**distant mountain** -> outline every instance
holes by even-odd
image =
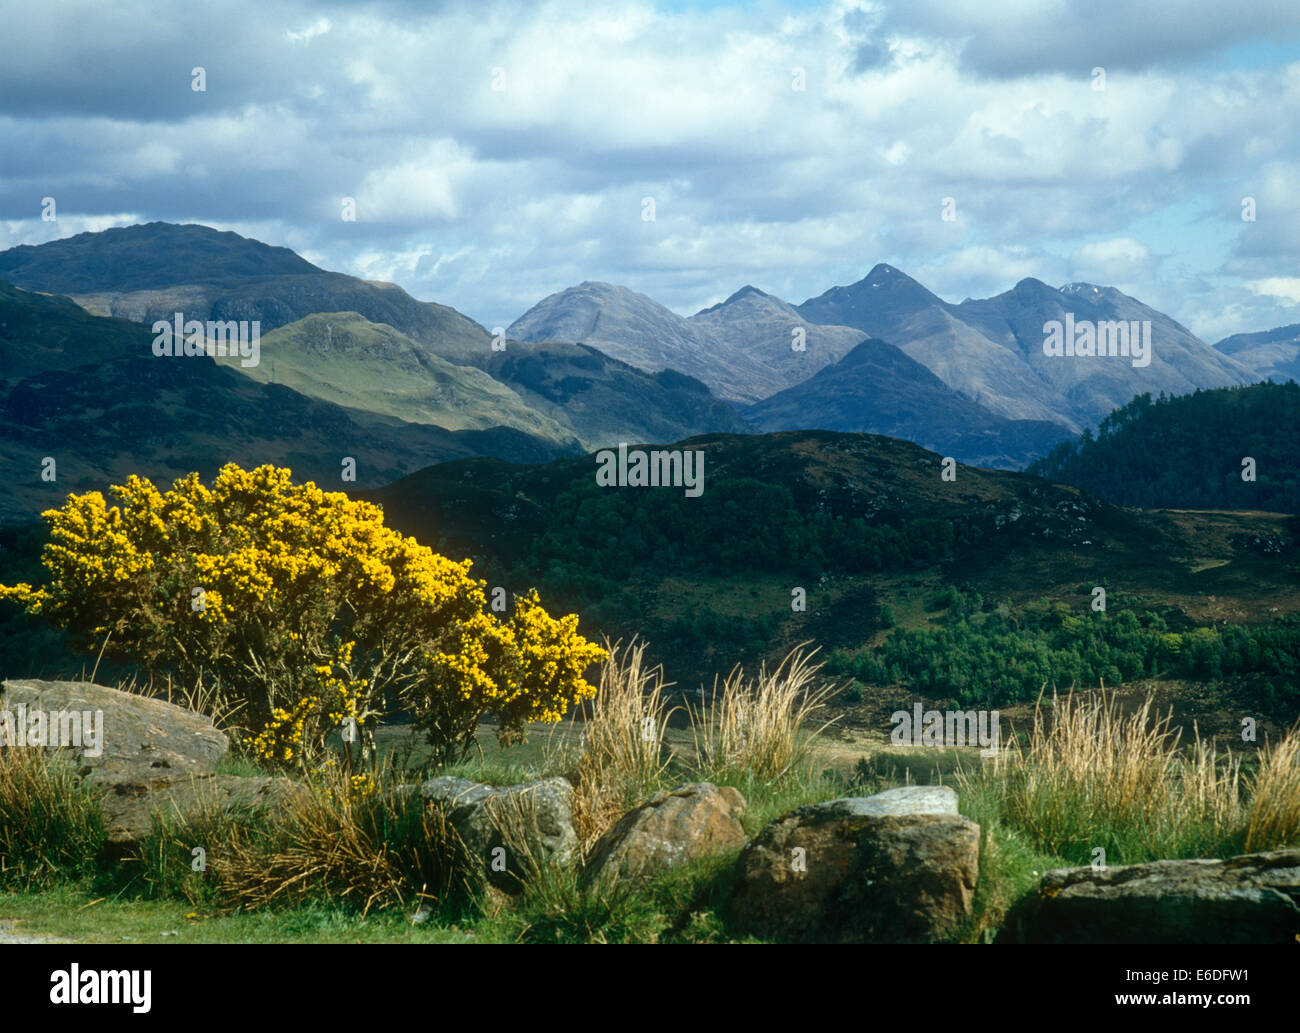
[[[912,358],[924,365],[954,390],[1008,419],[1055,420],[1074,430],[1081,429],[1079,418],[1069,411],[1053,388],[1032,375],[1018,352],[996,344],[956,315],[953,307],[893,266],[879,264],[862,280],[849,286],[834,288],[796,307],[799,313],[813,322],[847,325],[894,344]]]
[[[957,394],[921,364],[882,340],[870,339],[858,345],[841,360],[820,370],[807,380],[743,410],[746,416],[763,431],[816,429],[877,434],[906,439],[934,452],[977,466],[1017,469],[1045,454],[1069,433],[1059,424],[1046,421],[1008,420]]]
[[[964,302],[955,308],[963,320],[984,332],[990,339],[1019,353],[1037,381],[1047,383],[1060,394],[1080,422],[1092,424],[1141,393],[1185,394],[1197,389],[1244,385],[1257,380],[1248,368],[1219,353],[1172,318],[1111,287],[1082,283],[1070,283],[1057,290],[1035,279],[1025,279],[1009,291],[990,299]],[[1063,321],[1070,312],[1076,323],[1151,321],[1152,355],[1149,367],[1137,367],[1125,357],[1051,357],[1043,354],[1044,324],[1049,321]]]
[[[721,351],[690,322],[645,295],[607,283],[587,281],[544,298],[507,327],[507,336],[534,343],[561,342],[589,345],[625,363],[650,372],[674,369],[705,382],[723,399],[750,400],[751,384],[765,375],[761,363],[748,355]]]
[[[94,313],[150,324],[182,310],[186,317],[203,320],[259,320],[263,334],[316,313],[355,312],[374,323],[387,324],[420,342],[441,358],[459,364],[481,365],[490,354],[491,338],[486,329],[450,307],[416,300],[394,284],[374,282],[319,269],[290,251],[204,226],[157,222],[73,236],[36,246],[23,246],[0,252],[0,276],[25,289],[67,295]]]
[[[126,292],[185,284],[220,284],[252,278],[293,275],[318,275],[325,272],[287,248],[272,246],[232,233],[192,224],[153,223],[83,233],[35,246],[22,245],[0,252],[0,277],[22,287],[73,296],[91,292]]]
[[[1120,505],[1148,508],[1239,510],[1256,510],[1300,514],[1300,473],[1294,458],[1300,451],[1300,385],[1292,381],[1285,384],[1261,383],[1246,387],[1200,391],[1176,398],[1140,396],[1102,420],[1096,435],[1064,443],[1029,468],[1030,473],[1075,485]],[[1254,462],[1250,469],[1243,465],[1247,457]]]
[[[713,352],[745,357],[761,366],[744,392],[751,401],[766,398],[798,383],[845,356],[865,338],[862,331],[846,326],[821,325],[808,321],[791,305],[752,286],[745,286],[720,303],[688,317],[687,322],[710,340]],[[796,330],[802,331],[802,341],[796,341]],[[799,350],[792,346],[797,343],[803,345]]]
[[[612,358],[594,347],[556,342],[538,344],[509,340],[504,351],[495,353],[485,369],[495,378],[512,389],[532,407],[570,430],[589,451],[621,442],[667,442],[696,434],[715,432],[748,433],[754,430],[731,406],[712,395],[704,383],[669,368],[652,374]]]
[[[303,393],[337,403],[452,430],[512,428],[552,443],[560,453],[571,453],[626,441],[658,441],[714,431],[746,432],[751,429],[732,408],[711,395],[703,384],[671,371],[649,374],[587,347],[559,344],[540,346],[512,340],[481,369],[449,364],[394,328],[369,322],[355,313],[314,314],[264,337],[260,366],[242,370],[238,357],[217,360],[263,381],[279,382]]]
[[[590,345],[626,363],[651,372],[674,368],[703,382],[722,399],[743,404],[756,401],[799,382],[847,353],[865,335],[850,327],[816,325],[801,316],[791,305],[748,285],[718,304],[685,319],[647,296],[624,287],[589,281],[545,297],[507,328],[509,336],[533,342],[566,342]],[[803,350],[792,349],[794,330],[804,330]]]
[[[1058,290],[1030,277],[994,298],[948,304],[894,267],[878,264],[861,282],[831,290],[796,307],[812,321],[852,326],[891,342],[939,376],[950,388],[1008,418],[1054,420],[1076,431],[1094,423],[1136,395],[1147,391],[1179,394],[1202,388],[1246,384],[1255,379],[1247,368],[1217,352],[1171,318],[1112,288],[1072,283]],[[1043,354],[1044,324],[1064,320],[1069,312],[1076,321],[1151,320],[1154,354],[1149,367],[1136,367],[1125,356],[1054,357]]]
[[[1300,324],[1293,324],[1266,331],[1238,334],[1225,338],[1214,345],[1216,350],[1234,359],[1251,370],[1258,378],[1281,382],[1291,379],[1300,378]]]
[[[537,350],[521,341],[508,341],[506,352],[494,352],[488,330],[448,306],[417,301],[396,286],[323,271],[287,250],[202,226],[153,223],[0,252],[0,261],[33,290],[66,291],[90,311],[145,323],[172,319],[176,311],[198,320],[260,320],[264,362],[246,369],[235,359],[224,363],[243,375],[284,384],[323,400],[454,430],[512,429],[543,440],[560,453],[662,434],[668,440],[711,431],[745,432],[750,426],[697,382],[680,376],[659,377],[589,349],[549,348],[556,363],[548,372],[535,370]]]
[[[542,461],[563,453],[551,443],[507,427],[456,431],[406,422],[308,397],[282,385],[266,385],[206,357],[154,357],[150,328],[121,320],[93,316],[67,301],[18,290],[0,281],[0,475],[7,488],[0,496],[0,523],[31,521],[45,508],[60,505],[70,491],[102,489],[135,473],[164,484],[193,470],[209,476],[227,460],[248,466],[269,461],[292,468],[296,476],[332,488],[377,486],[432,463],[485,454],[515,461]],[[349,456],[356,460],[356,483],[342,481],[342,461]],[[55,459],[56,480],[48,483],[40,476],[46,457]]]

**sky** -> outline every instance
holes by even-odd
[[[588,279],[632,287],[686,316],[750,284],[797,304],[888,262],[952,302],[1004,292],[1023,278],[1112,285],[1171,315],[1206,340],[1300,322],[1300,5],[1290,0],[1156,0],[904,0],[900,3],[649,0],[561,3],[237,0],[210,4],[0,0],[0,249],[151,220],[201,223],[291,248],[324,268],[399,284],[417,298],[449,304],[489,327],[505,326],[548,294]]]

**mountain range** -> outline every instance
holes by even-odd
[[[892,265],[878,264],[861,280],[792,306],[753,287],[745,287],[721,303],[684,319],[648,297],[621,287],[589,282],[546,297],[512,324],[507,332],[527,340],[580,340],[648,370],[676,365],[707,383],[719,396],[748,406],[808,380],[849,353],[865,336],[887,341],[921,364],[956,394],[993,415],[1016,421],[1048,421],[1076,434],[1142,392],[1182,394],[1201,388],[1244,385],[1260,378],[1253,369],[1205,343],[1172,318],[1112,288],[1074,282],[1057,289],[1030,277],[996,297],[949,304]],[[1044,324],[1064,320],[1068,313],[1076,323],[1150,322],[1153,345],[1150,365],[1141,368],[1122,356],[1081,358],[1044,355]],[[821,398],[810,387],[802,396],[805,416],[821,428]],[[806,351],[791,349],[792,337],[800,329],[806,334]],[[854,428],[889,433],[885,423]],[[838,390],[829,407],[840,409],[844,400]],[[900,407],[915,406],[917,399],[902,397]]]
[[[389,437],[409,425],[425,455],[484,455],[513,460],[574,454],[618,443],[675,441],[698,434],[817,429],[896,435],[971,464],[1019,469],[1143,392],[1175,394],[1287,375],[1300,353],[1295,327],[1229,338],[1212,348],[1169,317],[1110,287],[1072,283],[1056,289],[1032,278],[995,297],[950,304],[893,266],[877,265],[863,279],[795,305],[749,285],[687,318],[629,288],[588,281],[550,295],[512,322],[503,341],[452,307],[414,299],[398,286],[324,270],[289,250],[202,226],[153,222],[0,251],[0,281],[14,284],[0,296],[8,336],[0,353],[0,381],[10,413],[22,408],[41,377],[58,377],[71,397],[90,399],[105,389],[107,354],[124,349],[131,364],[142,359],[140,329],[182,311],[188,320],[259,320],[264,335],[259,366],[217,358],[221,388],[251,398],[293,398],[292,411],[315,402],[312,422],[346,419],[393,458],[386,471],[404,470],[411,448],[390,450]],[[1068,316],[1077,322],[1150,321],[1153,343],[1151,364],[1140,368],[1124,357],[1052,357],[1043,354],[1044,324]],[[144,405],[146,384],[165,389],[153,374],[141,378],[127,395]],[[198,369],[183,363],[164,376],[175,390]],[[7,448],[30,429],[10,422],[0,443]]]
[[[802,380],[840,358],[865,338],[863,332],[846,326],[821,326],[804,319],[791,305],[748,285],[721,303],[685,319],[645,295],[624,287],[589,281],[548,296],[508,326],[507,335],[532,342],[564,341],[585,343],[634,366],[653,371],[673,368],[704,381],[721,399],[740,404],[754,403]],[[805,337],[801,351],[792,348],[794,331],[802,329]]]
[[[28,292],[0,282],[0,474],[7,488],[0,496],[0,522],[32,521],[42,509],[61,504],[69,491],[100,490],[135,473],[163,484],[194,470],[209,478],[227,460],[250,466],[268,461],[291,468],[297,477],[344,489],[344,458],[356,460],[356,487],[377,486],[436,462],[488,454],[523,462],[539,462],[563,453],[543,440],[511,428],[448,430],[313,398],[282,385],[262,383],[207,356],[160,358],[153,354],[151,329],[127,320],[94,316],[67,299]]]

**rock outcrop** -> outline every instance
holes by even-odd
[[[1084,867],[1046,871],[1036,892],[1011,909],[996,942],[1055,943],[1163,944],[1293,943],[1300,941],[1300,849],[1287,849],[1216,859],[1161,860],[1148,863],[1100,868]]]
[[[865,798],[846,798],[798,808],[767,826],[738,858],[731,910],[733,922],[746,933],[786,942],[939,942],[956,938],[969,915],[978,874],[980,828],[957,813],[957,795],[947,787],[904,787]]]
[[[242,777],[216,774],[214,769],[230,748],[228,738],[207,717],[164,701],[86,682],[9,679],[0,686],[0,723],[24,732],[28,748],[62,749],[73,759],[87,784],[100,790],[109,843],[120,850],[136,845],[151,829],[155,814],[183,820],[213,807],[229,811],[277,808],[301,788],[287,778]],[[33,722],[41,714],[45,732],[37,734]]]
[[[423,798],[445,808],[449,822],[463,843],[466,881],[472,889],[482,890],[489,886],[508,892],[516,891],[535,866],[542,863],[564,864],[576,859],[578,844],[573,822],[573,788],[565,778],[554,778],[504,787],[495,787],[444,775],[422,783],[418,789]]]

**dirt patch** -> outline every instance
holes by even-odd
[[[0,920],[0,944],[34,944],[47,943],[64,944],[78,942],[73,940],[45,935],[29,933],[20,931],[16,922],[5,920]]]

